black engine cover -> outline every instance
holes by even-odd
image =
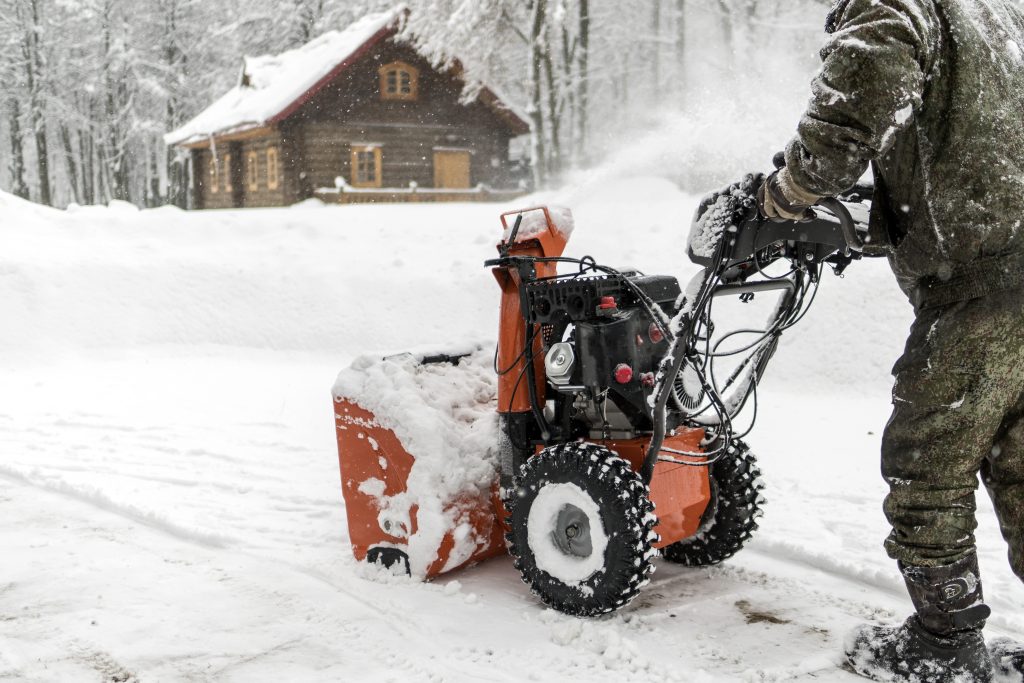
[[[614,297],[620,310],[632,308],[640,304],[635,292],[625,283],[626,279],[647,296],[669,312],[673,311],[681,292],[677,279],[670,276],[625,274],[621,276],[606,275],[544,280],[528,284],[526,288],[528,303],[527,322],[545,324],[561,322],[567,318],[574,323],[589,320],[600,314],[599,306],[603,297]]]
[[[642,308],[617,311],[613,316],[576,323],[576,348],[579,359],[581,384],[589,388],[608,388],[619,408],[630,417],[636,427],[647,426],[651,410],[647,403],[647,397],[653,388],[654,373],[668,346],[664,340],[654,341],[650,335],[651,319]],[[630,368],[629,379],[623,382],[616,372],[623,367]]]

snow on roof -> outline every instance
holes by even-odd
[[[311,89],[380,32],[393,27],[404,8],[400,6],[389,11],[368,15],[343,30],[325,33],[304,46],[280,54],[245,58],[240,83],[186,124],[163,137],[167,144],[181,144],[198,141],[216,134],[232,133],[260,127],[268,123]]]
[[[357,56],[361,49],[381,33],[397,30],[399,17],[408,10],[403,4],[388,11],[369,15],[340,31],[328,32],[301,47],[280,54],[245,58],[241,76],[236,86],[186,124],[164,136],[165,144],[174,145],[198,142],[214,136],[242,132],[276,122],[294,104],[347,61]],[[528,129],[525,115],[491,87],[483,86],[480,92],[490,95],[481,99],[484,104],[502,115],[506,113],[511,116],[513,129]]]

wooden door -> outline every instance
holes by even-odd
[[[438,150],[434,152],[434,188],[459,189],[467,189],[471,187],[470,161],[470,151]]]

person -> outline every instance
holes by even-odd
[[[894,367],[893,413],[882,438],[882,473],[890,488],[883,507],[893,530],[884,545],[900,569],[916,611],[901,627],[862,625],[846,642],[847,659],[857,673],[880,680],[992,680],[994,670],[1024,680],[1024,649],[1007,640],[987,648],[981,631],[991,610],[984,603],[975,545],[975,496],[979,475],[991,495],[1014,572],[1024,581],[1024,16],[1012,0],[837,0],[828,15],[822,69],[813,81],[811,100],[785,153],[785,165],[762,184],[757,201],[765,218],[797,221],[821,197],[838,195],[855,184],[871,165],[875,183],[868,248],[886,253],[899,284],[914,306],[915,316],[904,353]]]

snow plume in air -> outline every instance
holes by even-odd
[[[610,182],[623,178],[664,177],[686,190],[699,191],[721,186],[738,179],[745,170],[771,171],[771,159],[794,135],[797,122],[810,94],[810,81],[817,64],[809,62],[798,64],[781,62],[771,71],[773,80],[779,79],[773,89],[766,89],[756,73],[741,73],[721,78],[722,83],[693,89],[693,96],[681,105],[662,104],[634,117],[598,143],[601,147],[596,165],[567,175],[564,189],[556,195],[558,202],[570,205],[600,196]],[[756,104],[751,99],[751,93],[756,93]]]

